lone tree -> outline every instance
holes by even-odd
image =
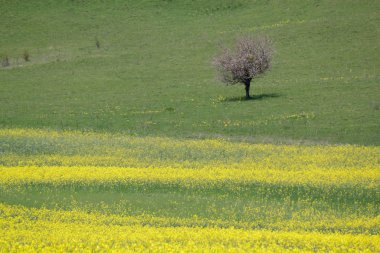
[[[254,38],[250,37],[243,37],[238,39],[234,51],[227,48],[218,56],[214,59],[213,63],[219,72],[221,81],[227,84],[235,84],[239,83],[245,85],[246,99],[251,99],[250,92],[250,86],[252,79],[265,72],[270,67],[272,51],[271,41],[266,37],[258,37]]]

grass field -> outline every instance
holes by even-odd
[[[9,58],[10,67],[0,68],[0,126],[7,127],[69,129],[85,129],[106,132],[122,132],[141,136],[206,137],[222,136],[228,138],[248,139],[258,142],[290,143],[308,140],[319,143],[379,144],[379,57],[380,34],[379,25],[379,1],[300,1],[196,0],[168,1],[162,0],[140,1],[113,1],[109,2],[76,0],[56,1],[17,1],[1,0],[0,28],[0,56]],[[272,38],[276,51],[272,70],[264,77],[254,81],[252,91],[257,99],[247,102],[241,101],[244,91],[242,86],[225,87],[216,81],[211,62],[222,44],[230,44],[238,35],[247,34],[266,34]],[[30,53],[30,61],[26,62],[21,58],[25,49]],[[96,48],[96,39],[100,40],[100,48]]]
[[[380,1],[264,0],[114,0],[110,1],[94,0],[0,0],[0,252],[380,252],[380,116],[379,85]],[[211,61],[223,45],[232,45],[235,38],[247,34],[265,34],[273,39],[275,50],[272,70],[252,83],[253,99],[245,102],[243,86],[223,86],[216,80]]]

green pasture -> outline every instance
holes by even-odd
[[[94,213],[100,212],[108,215],[127,216],[151,216],[176,219],[178,224],[170,224],[170,226],[178,226],[183,225],[177,219],[193,220],[188,226],[204,226],[231,227],[257,229],[286,230],[303,230],[327,232],[378,234],[379,230],[377,218],[379,211],[377,204],[379,200],[375,189],[366,189],[358,187],[324,188],[301,186],[289,186],[278,184],[264,184],[236,185],[229,189],[222,185],[207,187],[188,189],[180,184],[169,185],[155,184],[130,184],[126,185],[108,184],[81,185],[72,183],[67,185],[31,184],[8,186],[0,186],[1,193],[0,197],[1,203],[11,205],[19,205],[36,208],[45,208],[53,210],[81,210]],[[354,220],[373,220],[371,225],[349,223]],[[156,225],[147,219],[146,225]]]
[[[56,1],[52,0],[18,1],[0,0],[0,50],[1,64],[7,56],[10,66],[0,66],[0,127],[13,128],[17,127],[28,128],[70,129],[125,133],[140,136],[169,136],[177,138],[212,138],[217,137],[258,142],[291,143],[297,142],[326,143],[347,143],[371,145],[380,145],[379,84],[380,2],[371,0],[357,1],[308,1],[190,0],[100,1],[72,0]],[[256,99],[249,101],[241,100],[245,93],[242,86],[224,86],[217,81],[211,61],[223,45],[230,45],[237,36],[263,34],[271,37],[276,51],[271,71],[253,82],[252,91]],[[27,50],[31,61],[25,62],[23,55]]]

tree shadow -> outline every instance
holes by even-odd
[[[280,97],[280,94],[276,93],[262,93],[264,94],[252,95],[250,99],[248,99],[244,96],[232,97],[228,97],[221,100],[219,101],[224,102],[238,102],[253,101],[260,100],[268,98],[275,98]]]

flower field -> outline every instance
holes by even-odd
[[[15,129],[0,129],[0,252],[40,251],[89,252],[120,251],[139,252],[288,252],[380,252],[380,162],[380,148],[349,145],[278,145],[219,140],[172,139],[157,137],[135,137],[123,135],[69,131],[65,132],[45,130]]]
[[[142,225],[143,221],[151,221],[151,217],[117,217],[97,214],[90,214],[78,211],[52,211],[44,209],[29,209],[17,207],[12,207],[1,205],[0,209],[2,213],[1,227],[9,230],[1,232],[2,236],[0,240],[2,251],[85,251],[121,251],[178,252],[182,251],[241,252],[263,251],[282,252],[286,251],[295,252],[307,252],[322,251],[355,252],[360,251],[375,252],[379,250],[379,236],[364,234],[326,233],[302,231],[277,231],[252,229],[224,228],[216,226],[204,227],[190,226],[185,220],[180,226],[175,224],[176,220],[157,219],[154,225]]]

